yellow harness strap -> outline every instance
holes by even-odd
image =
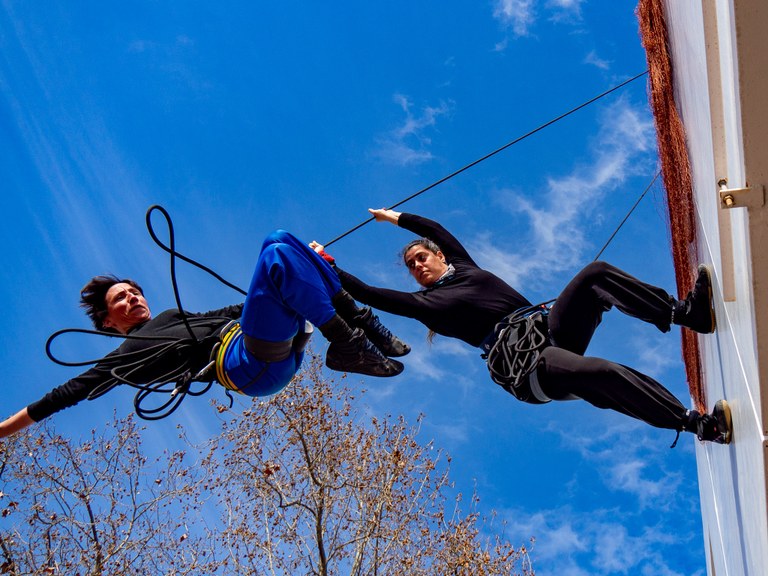
[[[221,385],[230,390],[242,394],[244,393],[231,381],[224,369],[224,360],[227,349],[231,343],[242,331],[239,323],[234,321],[227,326],[222,330],[221,342],[214,348],[215,358],[215,362],[216,378]]]

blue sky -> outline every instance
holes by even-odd
[[[294,3],[26,2],[0,0],[0,171],[2,214],[1,322],[8,344],[2,348],[4,413],[14,412],[77,372],[48,362],[43,349],[47,337],[58,328],[88,326],[76,303],[80,287],[94,274],[112,272],[139,279],[155,312],[174,305],[166,255],[152,243],[143,224],[146,208],[159,202],[174,218],[179,249],[246,286],[264,234],[279,227],[324,243],[367,218],[366,208],[390,205],[646,68],[632,1],[548,0]],[[532,555],[537,574],[567,576],[619,574],[692,575],[705,573],[692,435],[670,450],[674,435],[579,402],[529,406],[515,401],[491,382],[476,349],[438,336],[430,348],[422,325],[383,314],[382,319],[414,347],[402,376],[391,380],[350,378],[352,384],[369,389],[364,410],[373,414],[426,415],[421,434],[453,455],[452,473],[458,492],[478,491],[482,511],[497,510],[513,543],[537,539]],[[657,171],[655,137],[644,78],[400,207],[439,220],[460,238],[477,260],[537,302],[553,298],[577,270],[592,259]],[[676,330],[666,335],[614,312],[607,317],[589,351],[653,374],[689,405]],[[662,192],[656,184],[602,257],[649,281],[672,289],[674,284]],[[396,253],[411,235],[385,224],[370,224],[332,246],[339,263],[371,284],[416,290]],[[119,390],[55,416],[56,429],[76,438],[131,409],[132,392]],[[217,424],[205,400],[191,399],[170,420],[149,424],[145,435],[159,446],[174,442],[178,422],[201,440],[215,433]],[[239,295],[183,264],[179,271],[182,301],[188,310],[206,310],[237,301]],[[56,350],[68,358],[96,357],[114,344],[86,337],[62,342]]]

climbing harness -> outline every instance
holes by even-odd
[[[211,354],[212,358],[211,362],[215,371],[216,378],[220,384],[229,390],[242,394],[241,390],[233,383],[223,368],[224,360],[227,350],[234,339],[242,333],[240,325],[237,321],[232,321],[222,329],[221,334],[222,334],[220,342],[214,348]],[[211,369],[211,363],[206,368]]]
[[[210,390],[214,377],[204,369],[194,372],[189,368],[187,359],[195,354],[193,350],[212,348],[220,337],[216,334],[201,339],[160,336],[122,335],[104,331],[71,328],[54,332],[46,343],[46,353],[53,362],[67,367],[80,367],[99,364],[109,371],[110,377],[88,394],[87,399],[92,400],[104,395],[118,385],[125,384],[137,390],[134,400],[134,407],[138,416],[147,420],[155,420],[170,415],[183,400],[186,395],[199,396]],[[122,353],[112,353],[103,358],[73,362],[63,360],[55,356],[51,348],[54,341],[62,335],[70,333],[91,334],[127,340],[141,340],[157,342],[140,350]],[[224,317],[187,318],[191,326],[209,329],[230,319]],[[159,406],[147,408],[146,401],[150,394],[168,394],[167,400]],[[163,366],[162,374],[152,379],[143,379],[143,384],[136,381],[143,373],[152,372],[153,366]],[[204,384],[201,390],[192,389],[192,382],[200,382]]]
[[[518,309],[498,323],[493,332],[483,344],[483,348],[488,352],[482,356],[487,359],[487,366],[492,380],[521,401],[534,404],[545,403],[551,401],[543,392],[535,376],[535,371],[543,351],[551,345],[548,324],[549,309],[543,304]]]

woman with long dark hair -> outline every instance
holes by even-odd
[[[696,433],[700,440],[727,443],[731,440],[730,411],[725,401],[719,401],[710,415],[687,409],[662,384],[636,370],[604,359],[584,356],[591,339],[605,312],[615,307],[623,313],[655,325],[661,332],[668,332],[673,323],[703,334],[714,331],[715,321],[709,270],[701,266],[695,287],[684,300],[679,300],[661,288],[650,285],[605,262],[593,262],[578,273],[557,298],[550,310],[534,306],[520,293],[494,274],[479,267],[458,240],[437,222],[420,216],[386,209],[370,209],[377,222],[388,222],[410,231],[420,237],[407,245],[403,252],[404,263],[421,289],[415,292],[406,292],[371,286],[336,266],[343,287],[357,300],[380,310],[418,320],[435,333],[459,339],[482,350],[485,356],[494,354],[511,366],[524,366],[513,375],[502,374],[488,361],[495,380],[522,401],[537,403],[580,398],[600,408],[612,409],[661,428]],[[537,343],[520,345],[520,337],[538,333],[542,336]],[[526,317],[538,314],[536,322],[526,323]],[[322,246],[312,243],[313,248],[323,254]]]

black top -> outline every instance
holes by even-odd
[[[341,269],[337,269],[343,287],[357,300],[387,312],[416,319],[438,334],[460,339],[473,346],[479,347],[498,322],[517,309],[532,305],[523,296],[497,276],[478,267],[458,240],[437,222],[413,214],[403,213],[399,216],[398,226],[434,241],[440,248],[449,264],[454,266],[455,274],[444,283],[412,293],[368,286],[357,278]]]
[[[100,387],[120,382],[110,373],[113,368],[120,367],[118,373],[132,382],[144,384],[176,380],[182,372],[189,369],[196,373],[208,363],[213,346],[217,340],[216,335],[226,323],[241,316],[243,305],[239,304],[201,314],[187,313],[186,316],[199,344],[195,344],[184,324],[182,315],[175,309],[166,311],[131,330],[125,341],[115,350],[103,358],[92,368],[52,390],[42,398],[27,407],[30,418],[37,422],[61,410],[75,405]],[[134,337],[160,337],[163,339],[151,340],[137,339]],[[141,366],[133,371],[127,366],[134,363]],[[132,353],[126,358],[125,353]]]

